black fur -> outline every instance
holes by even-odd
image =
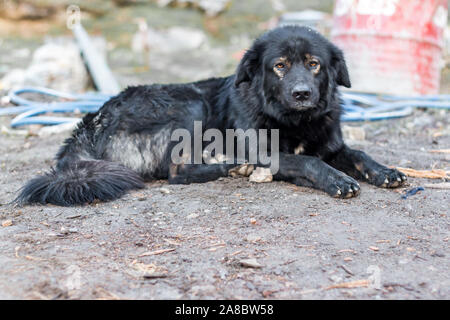
[[[170,183],[182,183],[203,182],[227,175],[231,165],[176,165],[171,162],[170,154],[175,142],[170,141],[170,135],[176,128],[186,128],[192,132],[194,121],[202,121],[203,129],[216,128],[223,132],[227,129],[280,129],[280,168],[273,178],[319,189],[337,197],[351,197],[359,194],[360,188],[356,178],[379,186],[394,187],[402,184],[407,179],[401,173],[378,164],[363,152],[352,150],[344,144],[340,127],[341,104],[337,87],[341,85],[351,87],[350,79],[342,52],[318,33],[308,28],[300,27],[286,27],[273,30],[260,37],[247,52],[240,63],[235,75],[224,78],[215,78],[190,84],[138,86],[129,88],[107,102],[97,113],[87,115],[58,153],[56,169],[45,175],[31,180],[22,190],[17,199],[19,203],[51,203],[59,205],[74,205],[92,202],[96,199],[104,201],[118,198],[128,190],[144,187],[143,180],[168,178]]]

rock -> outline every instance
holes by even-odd
[[[170,194],[171,192],[169,189],[162,187],[158,190],[162,193],[165,194]]]
[[[12,220],[4,220],[2,223],[2,227],[6,227],[14,225],[13,224]]]
[[[243,259],[239,261],[239,264],[244,267],[249,268],[261,268],[263,267],[256,259],[252,258],[248,259]]]
[[[4,90],[8,90],[15,87],[30,86],[48,87],[57,90],[68,92],[84,92],[89,83],[89,79],[87,71],[80,55],[79,49],[75,43],[66,41],[65,43],[50,42],[40,47],[34,52],[31,64],[27,69],[14,69],[5,75],[0,81]]]
[[[166,6],[170,5],[174,6],[183,7],[190,6],[198,8],[204,12],[207,16],[212,17],[216,16],[222,12],[225,11],[228,6],[231,2],[231,0],[157,0],[157,4],[162,7],[162,6]]]
[[[199,215],[195,213],[193,213],[189,215],[185,218],[190,219],[194,219],[198,217]]]
[[[134,36],[132,42],[132,47],[133,51],[138,52],[145,50],[155,51],[167,53],[178,52],[197,49],[201,46],[206,43],[207,39],[206,35],[202,30],[198,29],[183,27],[173,27],[166,30],[157,30],[149,27],[143,28],[141,21],[140,25],[140,29]]]
[[[254,165],[250,164],[243,164],[239,166],[231,169],[229,170],[229,174],[233,177],[238,176],[236,175],[249,176],[254,170]]]
[[[249,178],[250,183],[251,182],[260,183],[271,182],[273,179],[273,177],[269,168],[265,168],[259,167],[255,169]]]
[[[231,2],[231,0],[197,0],[198,4],[200,8],[204,11],[206,15],[211,17],[216,16],[222,12],[225,11],[228,6]]]
[[[247,236],[246,239],[249,242],[257,242],[261,240],[261,237],[255,234],[251,234]]]

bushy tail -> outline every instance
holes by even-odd
[[[97,199],[101,201],[107,201],[119,198],[129,190],[143,188],[144,184],[142,178],[135,172],[117,163],[99,160],[71,162],[65,169],[54,169],[42,176],[37,177],[31,180],[21,189],[20,193],[15,202],[22,205],[26,204],[37,203],[45,204],[49,203],[62,206],[69,206],[90,203]]]

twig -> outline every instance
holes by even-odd
[[[340,265],[340,269],[341,267],[347,274],[348,272],[348,274],[353,276],[354,275],[352,271],[351,271],[344,265]]]
[[[138,256],[139,257],[143,257],[148,256],[157,255],[169,252],[175,251],[177,249],[173,248],[169,248],[171,249],[164,249],[148,252],[146,252]]]
[[[441,179],[450,178],[449,173],[448,171],[436,169],[430,170],[417,170],[409,168],[396,167],[398,168],[395,168],[410,177],[421,178],[437,179]]]
[[[450,149],[438,149],[436,150],[429,150],[430,153],[450,153]]]
[[[362,280],[358,280],[350,282],[341,283],[337,284],[324,288],[326,290],[334,289],[347,288],[351,288],[368,287],[370,283],[370,280],[368,279],[364,279]]]

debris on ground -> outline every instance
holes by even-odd
[[[168,188],[162,187],[158,190],[162,193],[165,194],[170,194],[171,192]]]
[[[370,280],[368,279],[364,279],[362,280],[358,280],[350,282],[339,283],[325,288],[325,290],[336,289],[348,289],[364,287],[368,287],[370,284]]]
[[[12,220],[4,220],[2,223],[2,227],[6,227],[14,225],[13,224]]]
[[[233,168],[229,170],[229,174],[233,177],[235,177],[239,175],[248,177],[254,170],[254,165],[245,163],[237,167]]]
[[[151,256],[155,255],[159,255],[164,253],[171,252],[176,250],[175,248],[171,248],[169,249],[164,249],[148,252],[143,253],[138,256],[140,257]]]
[[[416,194],[421,191],[424,191],[424,188],[422,187],[416,187],[406,191],[404,195],[402,195],[401,199],[407,199],[407,198]]]
[[[449,179],[450,177],[450,171],[440,170],[441,169],[423,170],[417,170],[409,168],[397,167],[396,169],[400,171],[410,177],[418,178],[439,179]]]
[[[196,50],[207,42],[206,34],[202,31],[203,30],[185,27],[174,27],[164,30],[158,30],[148,27],[143,27],[142,21],[140,21],[140,29],[134,36],[132,42],[132,47],[133,51],[140,52],[146,49],[151,51],[152,50],[169,53],[176,52],[181,52],[187,50]]]
[[[253,258],[248,258],[250,259],[245,259],[239,260],[239,264],[244,267],[249,268],[261,268],[263,267],[257,260]]]
[[[273,178],[270,168],[269,168],[257,167],[250,176],[249,179],[250,182],[261,183],[270,182],[274,179]]]
[[[40,47],[35,51],[30,65],[25,69],[14,69],[9,72],[0,80],[0,84],[3,89],[7,90],[18,87],[31,86],[45,87],[66,92],[72,92],[77,93],[85,91],[89,84],[89,76],[81,57],[79,49],[75,43],[71,41],[50,42]]]
[[[140,263],[136,261],[133,261],[131,265],[134,270],[137,271],[138,275],[146,279],[167,278],[168,274],[167,270],[152,263],[153,264],[148,264]]]
[[[203,11],[208,17],[212,17],[216,16],[226,10],[231,3],[231,0],[157,0],[157,4],[160,6],[164,6],[185,7],[192,7],[197,8]]]
[[[450,154],[450,149],[438,149],[436,150],[431,150],[428,152],[433,153],[443,153]]]
[[[424,185],[424,187],[434,189],[450,189],[450,182],[442,182],[444,183],[427,184]]]

